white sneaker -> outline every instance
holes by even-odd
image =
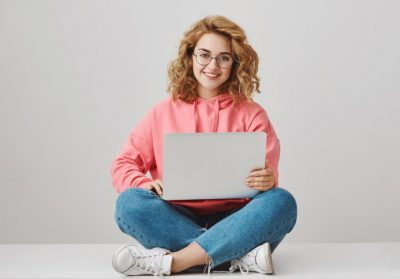
[[[118,272],[127,275],[144,275],[148,274],[157,275],[170,275],[171,272],[172,256],[166,254],[170,251],[160,248],[146,249],[137,244],[131,244],[122,247],[117,250],[114,255],[112,261],[113,268]]]
[[[262,273],[266,274],[270,274],[270,275],[274,273],[273,265],[272,261],[270,243],[265,243],[257,247],[247,254],[238,260],[231,260],[231,266],[229,270],[230,272],[234,272],[238,267],[241,272],[246,274],[250,271]]]

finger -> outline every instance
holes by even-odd
[[[149,183],[144,186],[143,187],[143,188],[148,190],[151,191],[152,191],[153,187],[154,188],[152,184],[153,183]]]
[[[246,182],[246,185],[252,187],[265,187],[271,185],[272,185],[272,181],[268,180],[270,181],[260,181]]]
[[[274,174],[274,170],[272,169],[264,169],[262,170],[254,171],[248,176],[269,176]]]
[[[263,170],[257,170],[250,173],[250,176],[265,176],[267,174],[267,170],[265,169],[261,169]]]
[[[255,184],[261,184],[259,183],[269,184],[267,185],[274,183],[274,181],[275,181],[273,176],[263,176],[261,177],[254,177],[250,179],[248,179],[250,180],[245,182],[248,184],[254,184],[254,187],[255,186],[260,186]]]
[[[157,183],[154,183],[154,187],[158,195],[161,196],[163,195],[163,191],[161,185]]]
[[[150,185],[149,183],[146,188],[150,191],[157,193],[156,192],[156,191],[153,181]]]
[[[267,169],[269,164],[269,160],[267,158],[265,161],[265,168]]]
[[[246,180],[246,182],[252,182],[267,181],[271,179],[267,176],[250,176],[252,177],[248,177]]]
[[[158,184],[162,187],[163,187],[163,183],[160,179],[156,179],[154,182]]]
[[[274,183],[271,182],[271,183],[261,185],[260,183],[260,185],[256,185],[252,186],[250,185],[246,185],[249,187],[256,190],[269,189],[274,187]]]
[[[246,183],[247,186],[254,187],[269,187],[273,185],[272,179],[268,181],[254,182],[250,182]]]

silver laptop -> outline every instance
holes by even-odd
[[[266,144],[266,134],[263,132],[230,132],[228,133],[189,133],[167,134],[164,139],[163,178],[163,199],[168,200],[224,199],[253,197],[259,192],[246,186],[245,181],[251,170],[264,168],[265,164]]]

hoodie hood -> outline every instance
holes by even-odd
[[[193,103],[194,123],[194,132],[197,133],[198,129],[198,121],[199,123],[198,114],[198,107],[203,105],[208,106],[213,106],[212,119],[211,128],[212,126],[212,132],[217,132],[220,111],[232,105],[233,104],[233,100],[229,93],[222,93],[214,97],[208,99],[204,99],[200,97],[197,97]]]

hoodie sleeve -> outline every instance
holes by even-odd
[[[152,135],[153,109],[145,115],[145,116],[131,132],[120,154],[115,159],[112,164],[111,170],[112,178],[112,184],[116,191],[120,193],[129,188],[138,187],[147,182],[152,181],[150,178],[145,175],[155,162]]]
[[[266,153],[266,159],[268,159],[269,163],[268,167],[274,169],[275,179],[275,186],[273,187],[278,187],[278,180],[279,174],[278,167],[280,155],[280,142],[272,125],[269,119],[265,110],[261,106],[255,115],[249,126],[248,132],[264,132],[267,134]]]

